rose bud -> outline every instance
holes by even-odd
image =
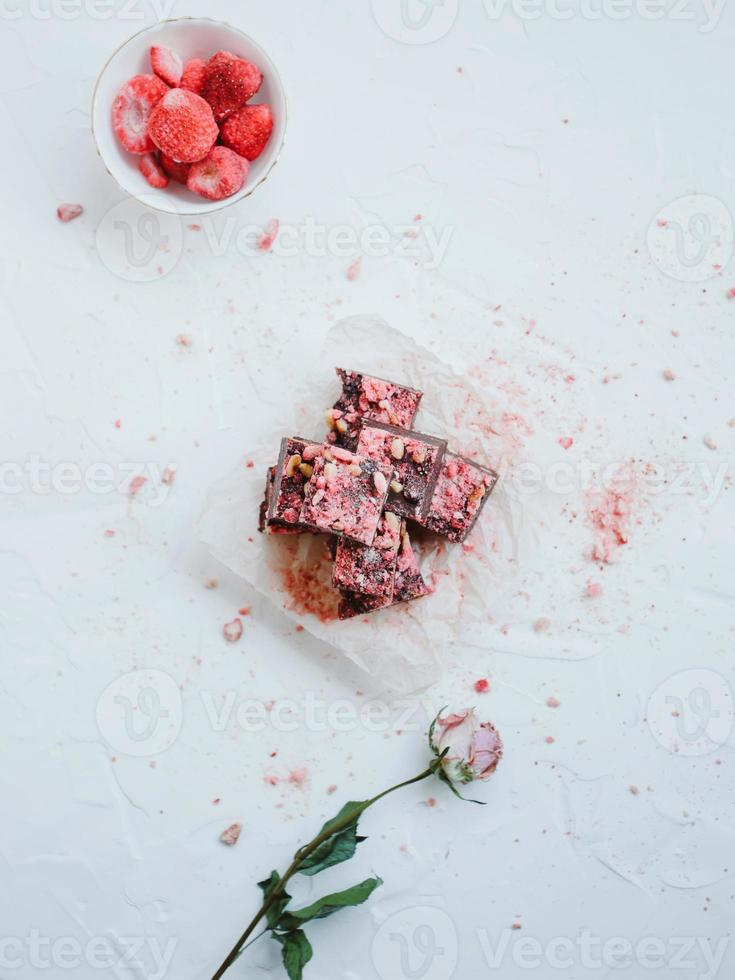
[[[490,722],[479,722],[473,709],[467,709],[461,712],[442,716],[441,711],[432,724],[429,733],[429,739],[432,750],[441,764],[436,774],[458,794],[453,784],[465,784],[478,780],[486,780],[494,773],[503,755],[503,744],[500,734]]]

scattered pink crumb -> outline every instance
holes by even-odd
[[[220,835],[219,840],[224,844],[230,847],[237,845],[242,829],[242,825],[239,823],[234,823]]]
[[[546,744],[550,745],[555,743],[555,738],[552,736],[546,736],[545,740]]]
[[[252,460],[247,460],[246,463],[246,468],[249,469],[253,469],[255,465],[254,461]]]
[[[714,451],[717,449],[717,445],[715,441],[711,435],[707,434],[703,438],[703,442],[706,447],[712,451]]]
[[[519,923],[513,923],[511,927],[513,931],[517,931],[522,929],[522,925]]]
[[[293,770],[289,773],[288,782],[300,789],[304,789],[308,783],[309,777],[308,771],[304,766]]]
[[[484,693],[488,692],[490,688],[489,681],[485,678],[481,678],[476,681],[474,685],[474,690],[478,693]]]
[[[223,626],[223,634],[226,640],[232,643],[239,641],[243,633],[243,624],[241,619],[237,618]]]
[[[662,228],[664,228],[668,226],[668,221],[664,219],[660,218],[658,219],[657,220],[657,225]]]
[[[264,233],[260,240],[258,248],[262,251],[270,251],[278,235],[280,225],[280,221],[274,218],[268,221],[264,229]]]
[[[176,336],[176,341],[177,345],[184,347],[191,347],[193,344],[193,339],[191,335],[187,333],[181,333]]]
[[[674,372],[671,368],[666,368],[662,373],[665,380],[669,381],[673,381],[677,378]]]
[[[247,616],[250,615],[251,611],[251,607],[249,606],[242,606],[238,611],[239,615],[243,616]]]
[[[420,213],[418,213],[414,216],[413,221],[415,222],[419,222],[419,221],[423,220],[423,215]]]
[[[601,583],[589,581],[586,587],[585,594],[588,598],[599,598],[603,593],[603,588]]]
[[[208,590],[212,590],[217,588],[219,584],[218,580],[215,578],[210,578],[205,581],[205,586]]]
[[[550,708],[555,709],[560,707],[561,703],[556,697],[552,696],[546,700],[546,705]]]
[[[296,632],[299,633],[304,632],[304,626],[300,624],[296,624],[295,629]]]
[[[167,467],[162,475],[161,479],[162,483],[169,486],[173,484],[177,476],[177,472],[176,468],[172,467]]]
[[[732,299],[733,298],[735,298],[735,286],[728,291],[728,297]]]
[[[735,428],[735,418],[728,420],[728,426],[732,428]]]
[[[121,419],[116,419],[114,425],[116,429],[120,429],[122,425]]]
[[[221,801],[221,798],[218,797],[218,798],[213,799],[212,804],[213,805],[219,805]]]
[[[278,785],[280,781],[278,776],[270,774],[268,774],[263,778],[267,785],[274,786]]]
[[[634,785],[629,786],[629,791],[632,795],[636,796],[640,794],[640,791],[638,787]]]
[[[110,538],[114,537],[116,532],[115,531],[111,529],[107,529],[104,533],[104,537]]]
[[[436,806],[437,802],[436,798],[432,796],[430,796],[425,802],[427,807],[428,807],[432,808]]]
[[[148,481],[146,477],[141,476],[134,477],[129,486],[129,495],[134,498]]]
[[[558,441],[560,446],[567,451],[572,446],[574,441],[572,437],[561,437]]]
[[[548,631],[551,625],[551,621],[547,618],[542,617],[537,620],[534,625],[534,632],[540,633]]]
[[[335,784],[331,784],[327,789],[327,794],[331,795],[335,793],[337,789],[337,785]]]
[[[84,207],[80,204],[67,204],[69,203],[60,205],[57,209],[57,217],[61,222],[66,223],[76,219],[84,213]]]
[[[591,493],[588,497],[588,521],[596,533],[596,540],[592,549],[591,556],[594,561],[610,563],[613,559],[618,548],[628,543],[632,492],[621,492],[611,489],[601,492]]]
[[[363,258],[359,255],[355,260],[348,268],[346,272],[346,276],[349,281],[353,281],[357,279],[361,272]]]
[[[157,767],[157,763],[154,759],[149,762],[149,768],[154,769],[158,768]]]
[[[201,231],[201,225],[196,223],[193,223],[188,225],[189,230],[196,232]]]

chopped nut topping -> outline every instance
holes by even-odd
[[[426,460],[427,456],[426,449],[422,447],[413,452],[412,457],[413,461],[417,464],[423,464]]]
[[[322,453],[324,459],[328,461],[332,461],[334,457],[333,458],[332,451],[329,449],[324,449]]]
[[[386,491],[388,483],[385,476],[377,469],[373,474],[373,480],[375,488],[379,495],[383,495]]]
[[[391,512],[385,511],[384,518],[385,522],[389,529],[396,532],[400,530],[400,525],[401,523],[399,517],[395,514]]]
[[[402,440],[398,438],[393,438],[391,445],[391,454],[394,459],[399,460],[404,457],[405,450],[405,446]]]
[[[288,478],[292,478],[302,462],[301,454],[296,453],[290,457],[286,466],[285,474]]]
[[[332,529],[336,531],[340,531],[344,530],[344,526],[343,522],[339,521],[335,521],[332,525]]]
[[[348,430],[348,424],[342,419],[340,419],[335,422],[335,427],[338,432],[342,434],[346,433]]]
[[[336,422],[333,416],[331,408],[325,412],[325,420],[327,425],[330,430],[336,430]]]
[[[397,480],[392,480],[390,484],[390,489],[393,493],[398,494],[403,491],[403,485]]]
[[[349,467],[349,471],[350,475],[355,476],[360,476],[362,472],[360,465],[354,464]]]
[[[302,462],[299,466],[299,470],[306,479],[310,479],[313,474],[313,467],[311,464]]]
[[[335,463],[332,462],[325,464],[323,471],[324,476],[327,481],[335,477],[338,471]]]

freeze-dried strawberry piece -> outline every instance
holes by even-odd
[[[168,186],[169,180],[167,175],[161,167],[155,154],[151,152],[143,155],[140,160],[139,169],[142,174],[150,185],[158,189],[162,189]]]
[[[169,86],[176,87],[180,84],[184,68],[181,58],[170,48],[163,46],[153,46],[150,50],[150,59],[153,72]]]
[[[248,160],[253,161],[261,154],[271,136],[274,124],[272,111],[268,105],[264,104],[246,105],[233,113],[222,125],[220,136],[223,144]]]
[[[254,96],[260,88],[263,80],[263,75],[257,66],[226,51],[219,51],[212,56],[207,64],[207,73],[201,94],[212,107],[216,120],[220,123]]]
[[[113,104],[112,113],[114,131],[118,139],[125,149],[133,153],[143,154],[156,148],[148,134],[148,125],[150,116],[154,108],[169,90],[163,81],[155,75],[138,75],[128,81],[119,92]]]
[[[179,163],[174,160],[163,153],[160,154],[160,163],[164,171],[174,180],[182,184],[186,184],[190,170],[191,164],[187,163]]]
[[[173,89],[168,91],[151,113],[148,128],[148,132],[155,145],[176,162],[191,163],[201,160],[206,157],[216,140],[219,132],[210,107],[206,101],[194,93],[180,89]]]
[[[197,94],[201,94],[207,72],[207,62],[201,59],[191,59],[185,64],[179,87],[193,92]]]
[[[221,200],[236,194],[244,185],[249,168],[249,162],[224,146],[215,146],[207,157],[191,166],[187,185],[190,190],[210,200]]]
[[[73,204],[68,203],[60,205],[57,209],[57,217],[62,222],[67,223],[77,218],[83,213],[84,209],[81,204]]]

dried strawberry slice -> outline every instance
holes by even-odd
[[[249,168],[249,162],[224,146],[215,146],[205,159],[192,165],[188,178],[187,185],[190,190],[210,200],[222,200],[235,194],[244,186]]]
[[[142,154],[156,149],[148,134],[148,123],[152,111],[169,90],[163,81],[155,75],[138,75],[129,80],[122,88],[115,99],[112,110],[113,125],[116,136],[125,149],[135,154]]]
[[[247,60],[239,58],[227,51],[219,51],[212,56],[207,64],[207,73],[201,94],[212,107],[216,120],[220,123],[254,96],[262,85],[263,76],[259,68]]]
[[[185,185],[187,181],[191,165],[187,163],[178,163],[163,153],[160,154],[160,164],[164,171],[174,180]]]
[[[268,105],[264,104],[246,105],[235,112],[224,122],[221,128],[221,139],[223,144],[251,162],[255,160],[262,152],[271,136],[274,123],[272,111]]]
[[[201,59],[191,59],[185,64],[179,87],[193,92],[197,94],[201,94],[207,72],[207,62]]]
[[[150,59],[153,72],[169,86],[176,87],[180,84],[184,68],[181,58],[170,48],[163,46],[153,46],[150,50]]]
[[[162,189],[168,186],[169,178],[159,163],[155,153],[150,152],[143,155],[140,160],[139,169],[142,174],[150,185],[158,189]]]
[[[219,131],[208,102],[194,93],[180,89],[171,89],[151,112],[148,128],[148,132],[155,145],[176,162],[190,163],[198,161],[206,157],[218,137]]]

